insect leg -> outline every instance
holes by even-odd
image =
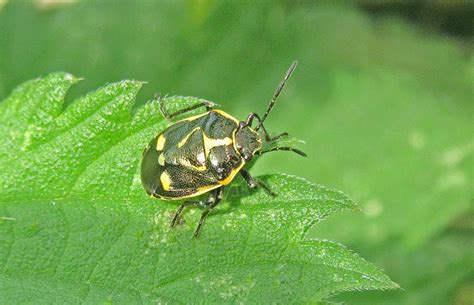
[[[249,188],[253,189],[258,187],[262,187],[267,194],[273,197],[277,196],[276,195],[270,188],[269,186],[259,179],[252,177],[248,171],[241,169],[240,172],[242,176],[246,181]]]
[[[217,105],[207,100],[202,100],[202,101],[196,104],[186,108],[184,108],[173,113],[168,113],[164,105],[163,98],[159,95],[158,94],[154,96],[157,100],[159,104],[161,114],[162,114],[165,119],[170,120],[179,115],[197,109],[201,107],[206,107],[207,111],[211,110]]]
[[[204,211],[202,212],[201,217],[199,221],[199,223],[195,231],[194,236],[196,238],[197,238],[205,222],[205,219],[210,211],[220,202],[222,198],[223,188],[222,186],[214,191],[210,194],[206,203],[206,207]]]
[[[181,214],[185,207],[193,205],[203,206],[203,202],[201,201],[184,201],[176,211],[174,216],[170,224],[170,227],[175,227],[177,223],[178,219],[180,219]]]
[[[289,135],[288,132],[284,132],[282,133],[277,135],[271,138],[270,141],[275,141],[281,138]]]
[[[255,154],[261,155],[269,152],[281,150],[284,151],[291,151],[298,154],[299,155],[304,156],[302,157],[307,157],[307,155],[303,152],[300,150],[290,147],[276,147],[271,149],[263,151],[259,151]]]

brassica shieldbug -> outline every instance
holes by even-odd
[[[161,113],[166,119],[170,119],[201,107],[205,107],[207,111],[202,114],[189,117],[174,123],[155,137],[144,151],[141,163],[141,179],[147,193],[154,197],[165,200],[180,200],[198,196],[205,193],[209,193],[207,200],[195,201],[184,201],[177,210],[171,222],[171,227],[175,226],[185,206],[195,205],[204,208],[198,225],[193,236],[197,237],[209,212],[220,202],[224,187],[232,181],[237,173],[241,174],[250,188],[262,187],[270,196],[275,196],[268,186],[261,181],[251,176],[245,167],[255,155],[261,155],[272,151],[281,150],[292,151],[302,156],[306,156],[302,151],[289,147],[281,147],[277,146],[267,150],[263,149],[262,141],[273,142],[289,134],[285,132],[273,137],[269,135],[263,124],[273,107],[284,86],[296,67],[296,60],[290,67],[276,89],[263,117],[251,112],[244,121],[240,121],[223,111],[214,108],[215,104],[205,101],[170,114],[166,110],[161,99],[158,97]],[[255,120],[259,122],[255,128],[251,126]]]

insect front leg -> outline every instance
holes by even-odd
[[[159,94],[156,94],[155,97],[157,100],[159,104],[159,108],[161,113],[165,119],[170,120],[171,120],[177,116],[191,111],[197,109],[201,107],[205,107],[207,111],[212,110],[217,104],[211,102],[206,100],[202,100],[202,101],[194,105],[184,108],[173,113],[168,113],[168,112],[165,107],[163,99]]]
[[[290,147],[276,147],[271,149],[262,151],[259,151],[255,154],[262,155],[269,152],[278,151],[290,151],[295,153],[301,156],[306,157],[308,156],[303,152],[300,150]]]
[[[262,181],[256,178],[252,177],[248,171],[241,169],[240,172],[242,176],[246,181],[249,188],[254,189],[258,187],[262,187],[269,196],[275,197],[276,195],[269,187],[268,185],[267,185]]]
[[[194,237],[197,238],[205,222],[205,219],[211,210],[221,201],[223,192],[223,187],[221,187],[211,192],[207,200],[205,209],[202,213],[197,227],[194,234]]]

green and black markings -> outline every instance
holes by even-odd
[[[141,166],[141,174],[142,182],[147,193],[151,196],[165,200],[181,200],[209,193],[207,200],[203,201],[184,201],[175,213],[171,223],[172,228],[176,225],[184,208],[191,205],[195,205],[204,208],[198,225],[193,236],[197,237],[210,210],[214,208],[221,200],[224,187],[232,182],[237,173],[241,174],[250,188],[262,187],[270,196],[276,196],[266,184],[250,175],[244,168],[254,156],[277,150],[292,151],[303,156],[307,156],[299,150],[289,147],[278,147],[267,150],[263,149],[262,141],[273,142],[289,134],[283,133],[274,137],[270,137],[265,128],[263,123],[272,109],[286,82],[297,66],[296,60],[288,70],[284,78],[277,87],[264,115],[261,119],[256,113],[250,113],[244,121],[239,121],[222,110],[214,109],[215,104],[205,101],[171,114],[167,113],[160,98],[160,111],[166,119],[170,119],[198,108],[205,107],[207,112],[178,121],[156,136],[144,151]],[[258,126],[252,127],[254,120],[258,121]]]

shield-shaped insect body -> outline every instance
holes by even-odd
[[[188,117],[176,122],[160,133],[152,140],[144,151],[141,163],[141,174],[142,182],[147,193],[151,196],[165,200],[181,200],[209,193],[207,200],[203,201],[184,201],[175,213],[171,226],[175,226],[185,206],[196,205],[204,208],[194,236],[198,236],[207,215],[221,200],[223,188],[231,182],[237,174],[241,174],[251,188],[261,187],[271,195],[275,195],[267,185],[250,175],[245,169],[245,165],[249,163],[255,155],[260,155],[271,151],[282,150],[292,151],[304,156],[304,153],[291,147],[277,147],[267,150],[263,149],[262,141],[273,142],[287,135],[286,132],[271,138],[266,130],[263,123],[273,108],[278,97],[286,82],[296,67],[296,62],[294,62],[277,88],[262,119],[255,113],[250,113],[244,121],[240,121],[222,110],[214,109],[215,105],[211,102],[205,101],[171,114],[167,113],[161,99],[159,99],[161,112],[165,118],[170,119],[201,107],[206,107],[206,112],[199,115]],[[253,121],[258,121],[257,126],[252,127]]]

